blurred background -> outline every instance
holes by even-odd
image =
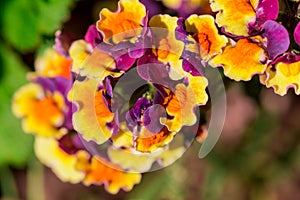
[[[115,11],[117,7],[117,0],[1,0],[0,5],[0,115],[0,199],[55,200],[99,200],[103,199],[170,200],[176,199],[235,200],[300,200],[300,98],[291,91],[283,97],[274,94],[272,89],[267,89],[260,85],[257,76],[252,81],[236,83],[224,78],[227,91],[227,114],[224,129],[216,146],[210,154],[202,160],[197,157],[201,144],[195,142],[180,159],[170,166],[162,170],[144,174],[141,183],[128,193],[122,191],[115,195],[108,194],[102,186],[96,186],[86,187],[81,184],[74,185],[62,182],[54,175],[50,169],[43,167],[35,157],[33,151],[33,136],[22,132],[20,121],[11,114],[11,99],[14,91],[27,82],[26,73],[33,70],[35,57],[46,48],[53,45],[55,30],[61,30],[74,39],[82,38],[89,25],[95,23],[98,19],[99,12],[104,6]],[[168,13],[174,15],[186,16],[192,13],[210,13],[209,7],[206,0],[197,0],[185,1],[180,8],[173,1],[165,0],[160,1],[142,0],[150,11],[150,15],[161,13]]]

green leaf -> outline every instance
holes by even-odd
[[[0,9],[0,13],[2,25],[2,32],[4,39],[20,50],[28,50],[34,48],[38,43],[40,39],[38,31],[38,17],[35,13],[34,5],[32,5],[31,1],[21,0],[13,0],[9,1],[7,0],[1,3],[3,4]]]
[[[11,103],[12,97],[15,91],[22,85],[26,83],[26,67],[22,63],[20,59],[10,50],[1,45],[0,46],[0,59],[2,75],[0,81],[0,119],[1,123],[0,130],[0,166],[3,165],[10,164],[15,166],[19,166],[24,165],[27,161],[29,157],[33,155],[33,136],[25,134],[22,130],[21,125],[21,121],[13,116],[11,109]]]
[[[39,12],[39,22],[38,20],[39,31],[45,34],[51,35],[55,31],[60,28],[60,24],[66,19],[68,18],[71,4],[74,0],[52,0],[46,1],[40,0],[36,0],[38,6]]]
[[[54,32],[59,29],[62,22],[66,20],[69,15],[70,7],[75,0],[30,0],[32,1],[24,0],[6,0],[1,2],[0,11],[0,18],[3,31],[2,32],[4,39],[6,40],[16,48],[22,51],[26,51],[31,50],[35,48],[41,43],[43,35],[54,36]]]

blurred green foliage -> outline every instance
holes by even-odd
[[[11,111],[11,99],[15,91],[22,85],[26,83],[26,68],[18,56],[14,52],[2,45],[0,45],[1,65],[0,92],[0,119],[1,123],[0,130],[0,166],[6,164],[11,164],[15,166],[19,166],[27,162],[27,160],[32,153],[32,137],[24,134],[21,128],[20,121],[14,117]]]
[[[23,59],[27,52],[35,52],[43,43],[45,38],[49,37],[54,38],[54,32],[59,29],[64,21],[68,19],[70,9],[74,0],[4,0],[0,2],[0,23],[1,29],[0,42],[0,119],[1,123],[0,130],[0,166],[11,165],[15,167],[22,166],[27,163],[29,158],[33,155],[33,136],[24,134],[21,125],[21,120],[17,119],[12,113],[11,108],[11,100],[15,91],[27,82],[26,77],[26,72],[34,66],[26,66]]]
[[[71,4],[74,0],[6,0],[1,2],[0,11],[0,16],[2,28],[2,33],[3,39],[9,43],[15,48],[21,51],[26,51],[31,50],[36,47],[42,42],[42,36],[47,35],[53,35],[54,31],[60,28],[63,21],[67,19],[69,12]]]

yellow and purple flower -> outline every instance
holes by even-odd
[[[95,25],[90,26],[83,39],[64,41],[61,32],[57,32],[55,45],[36,60],[35,71],[28,75],[30,83],[20,88],[14,95],[12,108],[15,115],[22,120],[22,125],[25,132],[35,134],[35,152],[40,161],[50,168],[61,180],[76,183],[103,185],[109,193],[115,194],[121,189],[128,191],[141,181],[141,173],[167,166],[180,157],[191,142],[190,137],[202,142],[207,134],[205,127],[199,124],[200,108],[208,102],[208,96],[206,92],[209,82],[205,74],[205,69],[209,64],[213,67],[223,67],[226,76],[237,81],[249,81],[254,75],[259,74],[263,85],[274,88],[276,94],[285,95],[289,88],[294,88],[296,94],[300,95],[300,58],[299,54],[300,34],[300,25],[296,23],[285,25],[282,21],[278,0],[214,0],[209,4],[217,16],[193,14],[187,17],[185,12],[180,13],[187,18],[164,14],[150,15],[144,4],[137,0],[120,0],[117,12],[112,12],[105,8],[99,14],[100,18]],[[177,11],[202,2],[198,0],[186,2],[181,0],[162,2]]]
[[[42,56],[38,58],[35,65],[36,71],[35,73],[30,73],[28,77],[32,82],[20,88],[15,94],[13,100],[12,108],[15,115],[23,120],[22,122],[24,131],[28,133],[32,133],[37,135],[51,137],[58,137],[65,134],[65,127],[73,127],[70,120],[71,112],[69,105],[71,103],[67,101],[66,96],[67,92],[71,85],[71,72],[70,72],[72,61],[56,52],[56,50],[48,49]]]
[[[211,4],[212,11],[217,12],[216,18],[216,22],[218,26],[223,28],[225,32],[233,35],[240,36],[249,36],[253,30],[251,29],[258,29],[262,24],[268,20],[274,20],[277,18],[279,11],[279,5],[278,0],[249,0],[251,1],[245,0],[213,0]]]
[[[118,44],[118,43],[126,41],[135,42],[142,33],[142,29],[145,23],[146,17],[146,10],[143,4],[136,0],[120,0],[118,5],[118,9],[116,12],[112,12],[105,8],[100,13],[100,19],[97,23],[97,29],[102,33],[104,41],[108,43]]]
[[[244,80],[251,80],[252,76],[256,74],[261,74],[265,72],[267,66],[266,62],[267,58],[265,51],[259,44],[259,42],[256,42],[250,39],[244,38],[246,39],[241,39],[237,41],[237,42],[227,46],[222,53],[218,55],[211,59],[210,65],[214,67],[221,66],[224,68],[224,74],[229,77],[237,81]]]
[[[299,95],[300,93],[300,89],[299,85],[300,81],[300,56],[293,53],[287,53],[275,60],[274,62],[270,63],[264,75],[261,76],[261,82],[264,84],[268,87],[272,87],[276,93],[282,96],[288,93],[289,88],[293,88],[296,94]]]
[[[265,71],[268,63],[284,53],[289,49],[290,43],[289,33],[285,27],[276,21],[279,14],[279,5],[278,0],[244,1],[245,0],[227,1],[219,1],[217,0],[210,3],[213,11],[217,12],[216,21],[222,32],[232,39],[223,50],[221,54],[217,55],[209,62],[213,67],[220,66],[224,68],[224,74],[230,78],[238,81],[242,80],[247,81],[251,79],[254,74],[263,74]]]

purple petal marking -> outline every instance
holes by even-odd
[[[257,22],[257,23],[261,25],[268,20],[276,20],[278,16],[279,12],[279,1],[277,0],[260,0],[258,6],[256,10]]]
[[[143,56],[146,51],[145,46],[149,47],[150,46],[151,46],[149,38],[145,36],[150,32],[149,27],[145,26],[144,26],[142,30],[141,37],[135,42],[134,47],[130,48],[129,49],[129,56],[133,58],[139,58]],[[148,12],[144,20],[144,24],[147,24],[148,22]]]
[[[176,82],[170,79],[169,74],[169,68],[170,66],[164,64],[157,60],[157,59],[152,53],[148,52],[143,57],[138,60],[137,67],[137,71],[140,77],[155,84],[161,85],[172,90],[173,88],[174,90],[175,86]]]
[[[165,117],[166,117],[166,112],[164,107],[158,104],[156,104],[147,108],[143,116],[144,116],[143,123],[146,128],[151,132],[155,134],[160,132],[164,126],[160,123],[160,118]]]
[[[289,34],[285,27],[275,21],[269,20],[264,23],[263,28],[264,31],[263,36],[267,38],[268,39],[267,46],[268,54],[271,60],[275,58],[279,55],[287,51],[290,45]]]
[[[183,59],[183,63],[182,63],[184,71],[188,72],[194,76],[202,76],[206,73],[204,73],[204,68],[201,62],[201,60],[195,53],[184,50],[184,51],[181,57]]]
[[[180,40],[181,41],[186,42],[187,40],[188,33],[186,32],[185,27],[185,19],[181,17],[177,20],[177,26],[175,30],[175,35],[176,39]]]
[[[147,51],[147,53],[139,59],[138,58],[137,65],[137,71],[140,77],[144,79],[144,80],[151,81],[152,78],[151,75],[150,71],[152,67],[159,68],[165,68],[163,64],[159,61],[157,60],[156,56],[149,51]],[[159,75],[165,75],[163,74],[156,74]],[[168,74],[167,72],[164,74]]]
[[[67,134],[58,140],[59,143],[59,147],[67,153],[71,155],[75,154],[78,151],[82,149],[84,149],[84,147],[78,135],[78,134]]]
[[[58,92],[63,95],[65,103],[65,107],[63,111],[64,116],[65,118],[64,122],[62,126],[68,129],[68,130],[72,130],[73,129],[72,118],[72,114],[76,111],[77,107],[67,100],[67,95],[71,87],[72,81],[63,77],[48,78],[46,77],[37,77],[31,81],[35,82],[40,85],[45,91],[53,93]]]
[[[288,64],[294,63],[300,61],[300,55],[295,54],[294,52],[290,52],[286,53],[280,56],[270,63],[270,65],[275,65],[280,62],[282,62]]]
[[[126,114],[126,120],[128,124],[128,126],[132,131],[134,127],[140,123],[141,123],[141,117],[143,114],[144,110],[146,110],[151,104],[150,100],[149,100],[146,98],[140,97],[135,104]]]
[[[124,54],[120,56],[116,59],[117,69],[124,71],[126,71],[132,67],[135,62],[136,59],[131,57],[130,57],[128,53],[127,53],[125,54]]]
[[[200,5],[199,5],[192,7],[189,5],[188,5],[187,1],[182,1],[182,4],[180,8],[178,10],[177,8],[178,16],[181,17],[188,18],[190,15],[195,14],[200,14],[201,10],[201,9]]]
[[[46,77],[37,77],[33,80],[32,81],[34,82],[41,85],[44,89],[49,91],[53,93],[54,92],[56,91],[61,93],[63,96],[67,96],[67,94],[71,86],[71,80],[67,79],[63,77],[48,78]]]
[[[154,96],[153,103],[156,104],[163,104],[165,99],[168,95],[163,86],[156,84],[154,84],[155,89],[156,87],[156,92]]]
[[[113,91],[111,83],[111,81],[108,76],[107,78],[106,76],[105,81],[105,87],[107,95],[111,98],[113,98]]]
[[[102,42],[103,38],[102,37],[99,33],[95,25],[90,25],[84,37],[85,41],[89,43],[94,47],[95,47]]]
[[[112,134],[113,136],[117,134],[118,133],[120,129],[119,118],[119,112],[117,111],[113,113],[115,114],[115,116],[113,121],[109,123],[106,124],[108,128],[112,130]]]
[[[201,63],[201,61],[199,57],[194,53],[189,51],[184,48],[184,50],[181,56],[181,59],[183,59],[182,68],[183,66],[184,71],[191,73],[193,76],[197,76],[204,75],[204,69]],[[179,18],[177,22],[177,26],[175,34],[176,34],[176,39],[177,39],[184,42],[186,44],[190,43],[192,42],[187,39],[188,34],[185,29],[185,21],[183,18]]]
[[[69,57],[68,49],[71,42],[73,40],[71,36],[69,35],[64,35],[63,36],[62,31],[58,30],[55,34],[55,43],[52,48],[60,54],[66,57]]]
[[[145,51],[145,46],[146,40],[145,42],[146,38],[145,40],[146,37],[142,37],[140,38],[139,38],[137,42],[136,42],[134,47],[130,48],[129,49],[129,56],[133,58],[139,58],[143,56],[146,50]],[[144,29],[146,29],[145,27]]]
[[[294,36],[294,39],[297,44],[300,45],[300,23],[299,21],[294,31],[294,35],[293,33]]]

